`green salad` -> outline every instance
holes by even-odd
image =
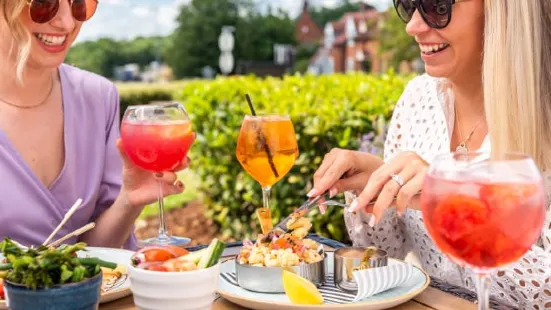
[[[97,258],[81,258],[77,257],[77,252],[85,249],[86,244],[81,242],[73,245],[64,245],[57,247],[44,247],[23,249],[10,239],[6,238],[0,245],[0,252],[5,257],[4,261],[0,262],[0,279],[2,279],[34,289],[39,288],[47,288],[58,285],[70,283],[76,283],[95,276],[100,273],[102,267],[114,269],[118,266],[113,263],[104,261]]]

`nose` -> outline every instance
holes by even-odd
[[[408,23],[406,27],[406,31],[410,36],[414,37],[424,32],[426,32],[430,30],[431,29],[426,23],[421,16],[419,12],[419,10],[416,10],[413,15],[411,19]]]
[[[72,14],[70,1],[66,1],[60,0],[60,4],[58,12],[55,18],[51,21],[51,25],[65,32],[71,32],[75,27],[75,20]]]

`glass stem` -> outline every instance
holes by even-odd
[[[157,181],[159,190],[158,193],[159,215],[159,222],[158,239],[168,239],[168,234],[167,234],[165,218],[164,209],[164,202],[163,187],[163,183],[162,179],[158,179]]]
[[[263,187],[263,206],[265,209],[269,209],[270,196],[271,192],[271,187],[269,186],[265,187]]]
[[[489,303],[489,285],[490,283],[488,274],[482,273],[484,274],[477,274],[475,277],[477,290],[478,306],[478,310],[490,310]]]

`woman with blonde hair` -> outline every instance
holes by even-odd
[[[136,248],[136,240],[133,234],[133,224],[145,204],[155,202],[158,190],[156,177],[163,177],[165,194],[181,193],[183,185],[172,172],[156,176],[133,165],[119,148],[119,97],[116,87],[106,79],[91,73],[63,64],[69,48],[77,37],[83,23],[94,16],[98,0],[0,0],[0,120],[0,173],[2,180],[0,187],[0,238],[10,237],[26,245],[40,245],[61,221],[68,210],[79,197],[83,200],[82,205],[58,233],[57,238],[93,221],[97,225],[79,239],[96,246]],[[75,242],[75,237],[67,242]]]
[[[547,195],[551,194],[551,85],[551,0],[501,0],[497,1],[471,0],[394,0],[394,6],[401,19],[407,23],[406,30],[418,42],[427,73],[412,80],[407,86],[394,111],[385,145],[384,161],[374,156],[354,151],[335,149],[326,156],[314,177],[314,187],[308,196],[315,197],[328,190],[331,195],[346,191],[359,192],[350,209],[364,212],[346,213],[345,220],[351,238],[356,245],[375,245],[388,251],[391,256],[402,258],[411,252],[429,274],[450,284],[474,290],[475,283],[473,274],[455,264],[440,252],[427,233],[418,204],[414,200],[421,189],[429,164],[438,154],[473,151],[502,153],[509,152],[521,152],[532,156],[545,176]],[[538,243],[520,261],[493,274],[491,294],[509,305],[523,309],[545,309],[551,304],[551,212],[548,207],[545,225]],[[367,206],[373,199],[377,200],[374,206]]]

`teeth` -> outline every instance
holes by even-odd
[[[444,44],[430,45],[419,45],[422,52],[425,53],[433,53],[442,50],[448,46],[448,44],[442,43]]]
[[[58,46],[62,45],[65,41],[67,37],[66,35],[60,36],[56,36],[41,34],[36,34],[36,37],[44,43],[49,46]]]

